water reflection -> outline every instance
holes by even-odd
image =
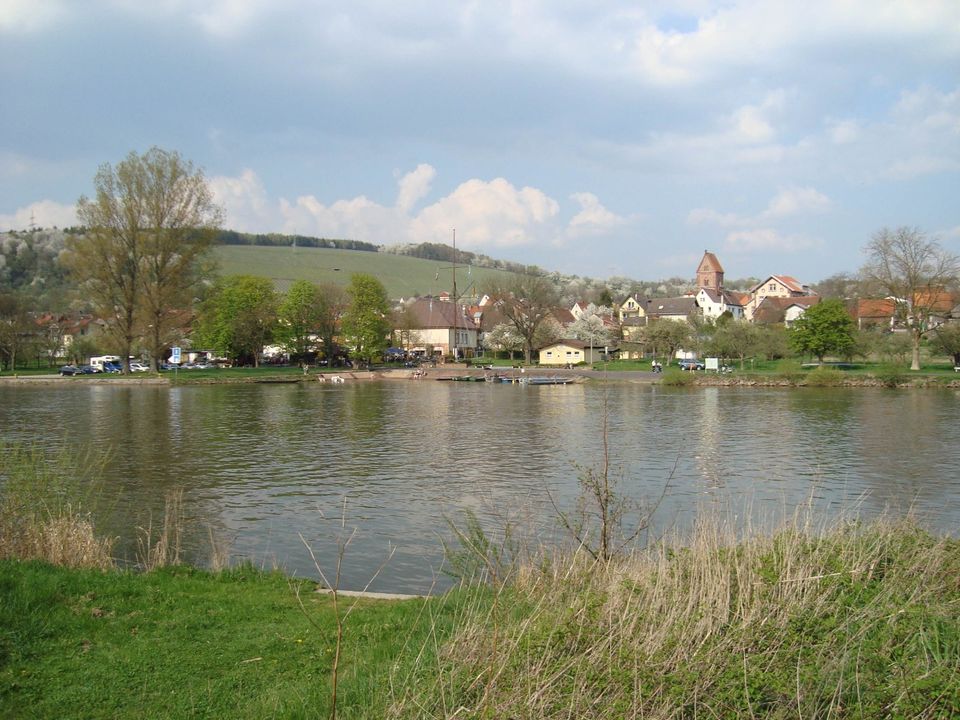
[[[839,508],[862,497],[867,512],[915,507],[937,528],[952,530],[960,517],[960,450],[948,431],[960,418],[956,392],[810,389],[665,388],[624,384],[521,387],[485,383],[393,382],[378,383],[216,386],[168,388],[64,385],[41,390],[0,386],[0,423],[6,438],[109,449],[108,479],[113,503],[110,532],[122,536],[121,551],[132,556],[136,540],[130,529],[160,521],[166,491],[183,486],[190,556],[201,563],[209,555],[209,532],[232,541],[233,554],[281,564],[290,571],[316,575],[302,542],[313,546],[322,562],[332,562],[345,497],[347,525],[358,527],[344,584],[360,587],[394,544],[399,550],[375,588],[424,591],[441,564],[439,535],[446,533],[444,518],[470,508],[493,527],[507,514],[525,522],[532,533],[556,533],[548,492],[563,507],[575,501],[579,473],[602,462],[604,417],[612,474],[631,497],[656,499],[668,489],[658,511],[657,529],[687,526],[698,508],[751,502],[757,508],[791,508],[813,496],[825,508]]]

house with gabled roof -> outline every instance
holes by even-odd
[[[580,363],[591,363],[600,361],[604,359],[605,348],[575,339],[561,339],[544,346],[538,350],[538,361],[541,366],[557,366],[576,365]]]
[[[646,298],[637,293],[633,293],[615,302],[613,309],[619,320],[621,322],[630,317],[637,317],[641,318],[645,317],[645,310],[647,302]]]
[[[857,324],[858,329],[877,328],[892,330],[895,326],[897,310],[897,303],[895,299],[891,298],[874,299],[868,298],[859,298],[848,304],[848,312]]]
[[[690,317],[700,314],[700,309],[694,296],[685,296],[681,297],[651,299],[647,305],[646,312],[648,319],[665,319],[677,321],[688,321]]]
[[[782,323],[789,328],[806,310],[820,302],[821,298],[817,296],[808,295],[800,297],[787,297],[767,296],[762,298],[754,310],[753,317],[753,322],[760,324],[771,324]]]
[[[744,298],[743,294],[723,289],[712,289],[705,287],[700,287],[695,296],[696,301],[704,317],[708,319],[716,319],[728,311],[733,319],[740,320],[744,318],[744,307],[750,297]]]
[[[751,300],[745,307],[745,315],[748,320],[753,320],[755,310],[766,297],[785,298],[810,296],[812,294],[810,288],[802,284],[793,277],[786,275],[771,275],[762,282],[750,289]]]
[[[478,328],[473,315],[465,305],[437,297],[424,297],[413,301],[407,308],[412,319],[409,328],[416,333],[422,347],[432,346],[434,351],[447,355],[472,356],[478,346]]]

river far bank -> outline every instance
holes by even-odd
[[[24,387],[41,387],[46,385],[86,387],[93,385],[126,386],[173,386],[213,384],[285,384],[327,382],[335,384],[383,380],[390,381],[410,381],[501,380],[505,382],[521,382],[531,377],[563,380],[567,382],[622,382],[679,386],[730,387],[775,387],[960,388],[960,375],[885,367],[873,372],[847,372],[826,366],[820,369],[776,373],[744,371],[721,372],[688,372],[672,369],[659,373],[643,370],[606,370],[601,367],[554,368],[533,366],[480,368],[462,363],[451,363],[423,369],[381,368],[366,370],[309,368],[306,372],[299,368],[241,368],[156,374],[102,375],[64,377],[53,374],[0,374],[0,384]]]

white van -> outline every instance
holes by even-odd
[[[108,368],[103,367],[107,364],[111,364],[116,366],[120,366],[120,357],[113,355],[106,355],[102,356],[96,356],[90,358],[89,364],[102,372],[107,372]]]

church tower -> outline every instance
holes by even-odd
[[[719,261],[715,255],[709,251],[705,251],[703,256],[697,269],[696,278],[696,283],[698,288],[705,288],[711,290],[720,290],[723,286],[724,271]]]

